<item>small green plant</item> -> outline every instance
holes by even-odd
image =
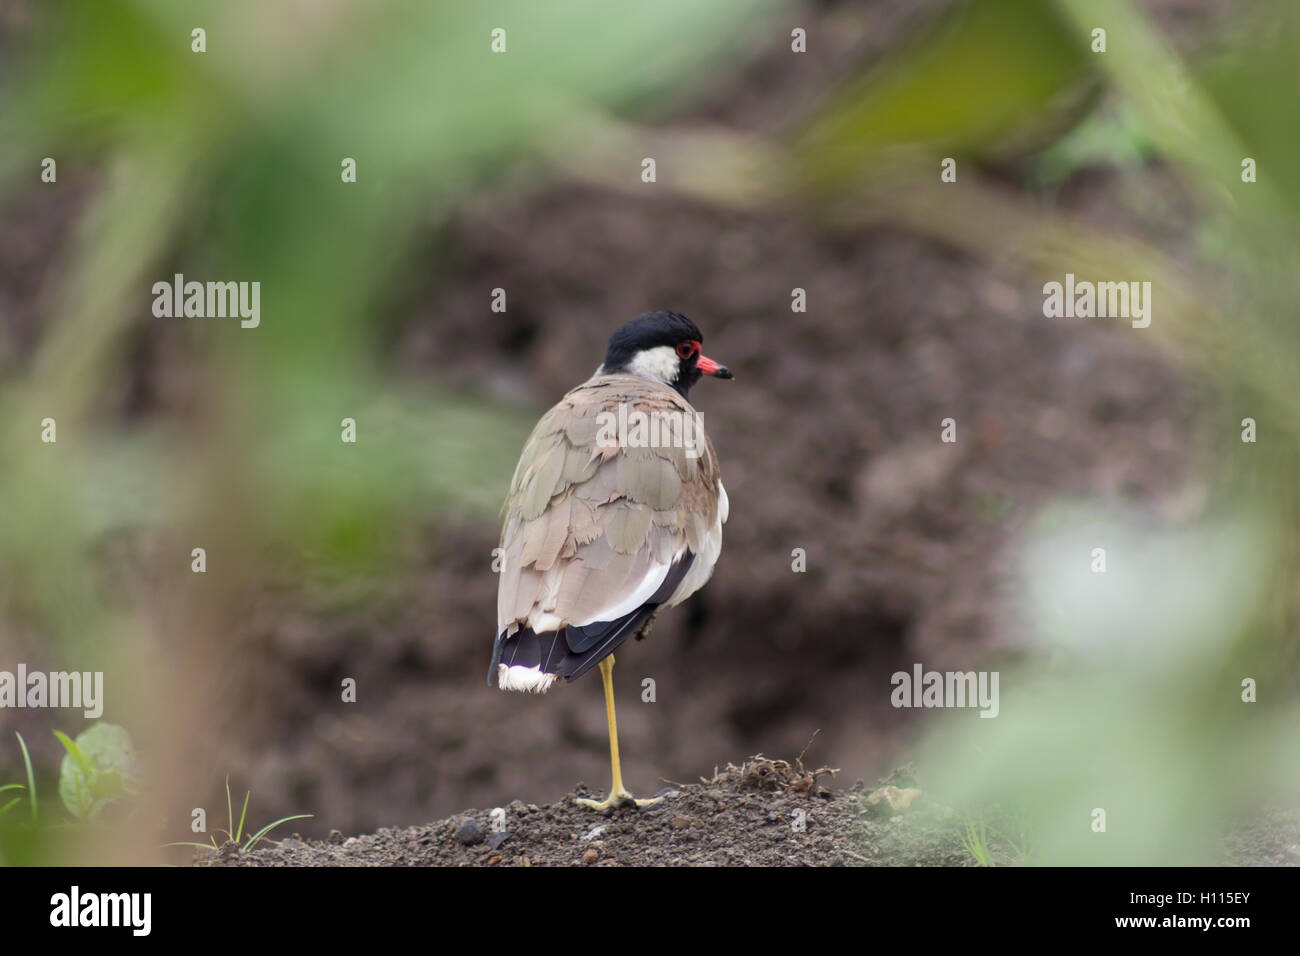
[[[963,830],[960,836],[962,845],[979,866],[996,866],[994,847],[995,841],[1005,860],[1009,854],[1014,854],[1014,861],[1022,865],[1029,865],[1035,848],[1034,836],[1028,825],[1023,809],[1013,807],[1009,810],[999,809],[994,814],[994,818],[1007,829],[999,829],[989,824],[984,816],[973,817],[968,813],[964,814]],[[1015,832],[1014,839],[1007,831]]]
[[[27,782],[26,786],[19,784],[9,784],[0,786],[0,794],[11,792],[26,792],[30,809],[31,823],[33,829],[37,824],[39,819],[37,802],[37,794],[33,769],[28,748],[21,734],[15,731],[23,758]],[[23,796],[19,795],[11,798],[0,806],[0,817],[4,816],[10,810],[23,801]]]
[[[979,866],[990,867],[995,866],[988,839],[989,830],[982,818],[977,821],[967,815],[965,819],[964,832],[961,838],[962,845],[971,855]]]
[[[109,807],[139,793],[137,761],[131,740],[125,729],[114,724],[98,723],[72,739],[59,730],[53,732],[66,751],[60,767],[58,789],[61,800],[74,821],[71,825],[94,823]],[[0,818],[4,818],[26,800],[30,810],[30,826],[20,826],[21,830],[31,833],[69,824],[42,824],[34,771],[29,750],[21,734],[15,732],[23,758],[27,782],[0,785]],[[280,818],[249,834],[244,833],[251,791],[246,791],[238,821],[234,818],[232,794],[226,777],[228,829],[216,829],[247,852],[263,840],[269,842],[268,833],[288,821],[311,818],[312,814],[296,814]],[[210,844],[182,842],[164,844],[168,846],[192,846],[220,850],[214,835]]]
[[[262,840],[273,843],[266,835],[276,827],[293,820],[311,818],[313,814],[297,814],[283,817],[268,824],[244,840],[244,828],[251,791],[246,791],[239,819],[236,824],[233,814],[233,804],[228,775],[225,782],[229,828],[225,829],[217,828],[216,833],[225,833],[229,841],[239,845],[243,852],[247,852]],[[168,846],[190,846],[204,849],[221,850],[214,835],[210,835],[210,843],[201,843],[189,841],[180,841],[164,844]]]
[[[75,741],[59,731],[52,732],[67,751],[60,769],[58,791],[72,820],[61,819],[39,800],[31,753],[21,733],[15,733],[22,757],[27,782],[0,785],[0,859],[30,863],[45,863],[68,838],[60,833],[81,825],[93,823],[107,807],[137,793],[134,752],[127,731],[116,725],[99,723],[78,735]],[[29,811],[23,815],[19,806],[25,802]]]
[[[60,731],[53,732],[67,751],[60,769],[59,793],[70,814],[79,822],[94,820],[108,805],[137,792],[134,754],[129,736],[119,725],[98,724],[79,735],[75,741]],[[33,830],[40,825],[40,813],[34,771],[29,750],[21,733],[15,732],[22,755],[27,784],[14,783],[0,786],[0,794],[19,793],[0,805],[0,817],[14,809],[26,797],[30,810],[30,823]]]
[[[93,821],[107,808],[123,798],[137,793],[137,764],[131,740],[125,729],[117,725],[100,723],[82,732],[74,741],[61,731],[53,731],[66,750],[60,769],[59,794],[70,814],[79,821]]]

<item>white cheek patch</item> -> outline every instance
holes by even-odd
[[[628,364],[627,369],[631,374],[670,385],[676,382],[680,369],[680,363],[674,347],[666,345],[639,351]]]

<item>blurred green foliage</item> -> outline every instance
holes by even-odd
[[[1047,145],[1081,118],[1095,101],[1095,66],[1088,51],[1052,4],[1034,0],[986,0],[955,4],[932,29],[847,83],[835,98],[798,132],[794,149],[807,178],[820,190],[841,191],[868,163],[880,161],[891,150],[920,148],[940,156],[977,157],[1007,156]]]
[[[93,168],[97,187],[64,254],[32,367],[0,386],[0,579],[6,610],[84,668],[122,651],[149,623],[105,599],[94,569],[95,544],[114,527],[152,525],[184,539],[223,541],[226,562],[268,570],[287,557],[318,575],[346,575],[391,563],[411,521],[494,513],[533,413],[394,375],[378,354],[386,284],[429,267],[412,259],[412,233],[444,222],[457,204],[507,171],[552,152],[568,125],[669,95],[703,76],[747,20],[772,6],[759,0],[621,5],[585,2],[311,4],[301,18],[252,0],[179,5],[161,0],[84,0],[42,8],[0,112],[0,193],[28,189],[42,155]],[[1089,503],[1047,512],[1027,542],[1022,592],[1041,653],[1003,677],[999,718],[945,721],[927,747],[938,785],[971,811],[1015,804],[1034,830],[1034,863],[1184,863],[1212,858],[1216,829],[1245,808],[1298,794],[1295,685],[1300,324],[1296,322],[1300,145],[1290,99],[1300,84],[1300,6],[1261,3],[1232,21],[1217,50],[1188,63],[1127,0],[977,0],[957,4],[932,30],[853,77],[783,143],[726,142],[762,172],[761,194],[777,204],[815,194],[865,220],[891,218],[1045,278],[1069,271],[1154,279],[1162,307],[1149,336],[1210,382],[1224,401],[1221,452],[1200,518],[1175,529]],[[262,327],[245,332],[234,321],[188,333],[203,412],[187,420],[118,422],[100,400],[124,368],[128,333],[150,322],[148,284],[175,272],[262,282]],[[1170,167],[1194,200],[1205,260],[1187,264],[1156,244],[1043,212],[980,178],[1021,164],[1052,183],[1087,165]],[[934,198],[940,156],[962,159],[962,188]],[[1085,554],[1101,537],[1122,570],[1091,576]],[[1249,415],[1260,421],[1261,443],[1241,445],[1236,422]],[[364,454],[338,440],[341,418],[355,417]],[[59,419],[59,444],[43,447],[35,437],[45,416]],[[1241,678],[1259,680],[1259,704],[1240,702]],[[490,53],[492,28],[506,27],[509,55]],[[339,183],[342,158],[357,159],[359,183]],[[1091,29],[1108,29],[1107,53],[1089,51]],[[190,30],[206,28],[208,53],[190,52]],[[1258,160],[1259,182],[1242,183],[1241,160]],[[1107,835],[1089,829],[1096,807],[1108,812]]]
[[[1177,864],[1218,862],[1225,830],[1262,805],[1300,799],[1300,705],[1296,698],[1300,405],[1294,385],[1300,378],[1296,208],[1300,154],[1290,98],[1300,84],[1300,7],[1265,3],[1234,19],[1220,47],[1202,62],[1187,63],[1132,3],[1121,0],[980,0],[956,5],[934,30],[857,79],[805,126],[792,145],[807,188],[835,199],[880,176],[872,201],[912,212],[911,224],[986,254],[1010,256],[1033,276],[1058,277],[1066,272],[1154,280],[1161,312],[1151,331],[1177,360],[1196,370],[1224,404],[1215,473],[1196,476],[1211,491],[1197,518],[1178,526],[1094,501],[1049,509],[1024,540],[1017,601],[1038,644],[1025,662],[1002,673],[1003,706],[997,719],[975,720],[970,712],[943,715],[924,748],[934,791],[981,818],[1014,807],[1035,839],[1035,864]],[[1171,267],[1164,250],[1143,241],[1114,242],[1093,226],[1028,211],[1014,195],[987,190],[980,202],[963,205],[967,191],[948,185],[950,203],[893,201],[888,193],[931,194],[943,155],[966,157],[965,182],[1028,157],[1031,181],[1057,182],[1087,165],[1107,166],[1122,173],[1157,163],[1171,167],[1195,201],[1205,261]],[[1253,417],[1269,438],[1242,444],[1239,419]],[[1091,573],[1089,554],[1104,543],[1112,566],[1103,574]],[[959,836],[978,858],[988,857],[977,830]],[[1089,52],[1094,27],[1108,30],[1106,53]],[[1258,162],[1258,182],[1242,181],[1244,158]],[[1245,680],[1257,682],[1258,702],[1245,703]],[[1106,812],[1106,832],[1092,830],[1097,809]],[[927,173],[896,173],[904,165]]]

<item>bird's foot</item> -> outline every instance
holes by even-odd
[[[575,798],[575,803],[580,806],[600,812],[627,805],[633,805],[639,808],[659,805],[667,794],[663,793],[650,798],[636,798],[626,790],[620,789],[613,792],[603,800],[598,800],[586,798]]]

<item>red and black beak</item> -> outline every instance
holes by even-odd
[[[735,378],[728,368],[705,356],[701,353],[698,358],[696,367],[702,374],[711,376],[720,379],[732,379]]]

